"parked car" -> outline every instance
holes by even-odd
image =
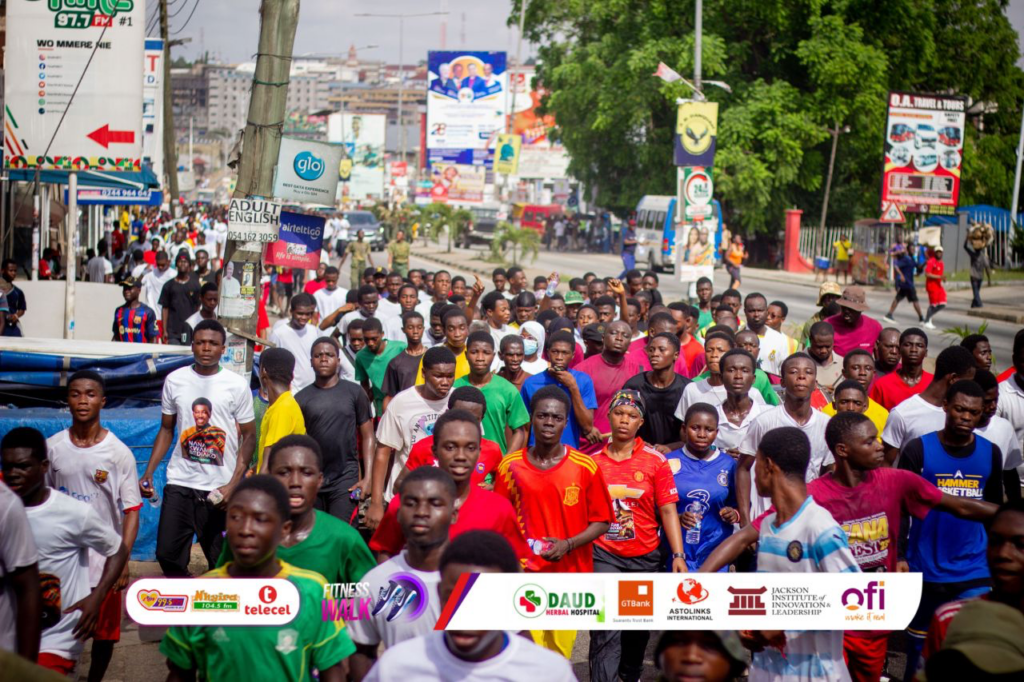
[[[945,146],[957,148],[961,145],[961,132],[959,128],[951,126],[940,129],[938,132],[938,141]]]
[[[473,215],[473,219],[462,235],[462,246],[468,248],[475,244],[483,244],[488,245],[493,241],[497,227],[499,208],[474,207],[469,209]]]
[[[914,138],[915,133],[913,128],[907,124],[897,123],[892,126],[890,133],[890,140],[895,143],[899,143],[906,142]]]
[[[915,148],[919,149],[923,147],[935,147],[938,140],[934,127],[928,124],[919,124],[916,133],[914,136],[914,142]]]
[[[344,212],[344,217],[349,223],[351,227],[348,237],[345,242],[355,239],[358,231],[363,230],[365,240],[370,243],[372,251],[383,251],[387,244],[382,226],[372,212],[358,210]]]

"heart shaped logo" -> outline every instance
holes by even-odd
[[[160,595],[159,591],[155,590],[148,591],[140,591],[138,594],[138,600],[145,608],[150,609],[153,607]]]

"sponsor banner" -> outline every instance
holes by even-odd
[[[474,52],[432,51],[428,53],[427,149],[448,148],[475,150],[486,149],[496,134],[504,129],[507,103],[508,78],[505,52]]]
[[[315,270],[320,262],[323,237],[326,218],[321,216],[302,214],[283,210],[280,216],[280,227],[278,240],[266,246],[265,263],[276,266]]]
[[[883,212],[890,203],[904,212],[953,215],[957,207],[964,148],[964,131],[967,102],[966,97],[958,96],[890,92],[885,133],[883,179],[881,200]]]
[[[339,178],[339,165],[344,151],[340,146],[297,138],[282,137],[274,186],[274,196],[280,199],[334,206]]]
[[[486,171],[483,166],[477,166],[454,164],[439,164],[431,165],[431,183],[430,196],[433,201],[442,202],[482,203],[485,189]]]
[[[783,573],[645,574],[543,574],[470,574],[462,577],[442,612],[435,629],[586,630],[714,629],[719,630],[767,629],[788,630],[902,630],[909,624],[919,605],[923,580],[920,573],[851,573],[829,574]]]
[[[145,5],[143,0],[90,0],[9,0],[6,7],[4,168],[31,169],[141,171],[145,25]]]
[[[467,150],[442,148],[429,150],[427,157],[430,166],[438,163],[470,165],[479,165],[492,170],[494,156],[493,149]]]
[[[289,580],[272,578],[264,579],[197,578],[186,579],[143,578],[132,584],[127,590],[126,603],[128,614],[137,624],[155,626],[198,626],[217,625],[224,626],[281,625],[289,623],[298,615],[300,604],[298,589]]]
[[[518,169],[519,156],[523,139],[519,135],[511,134],[500,134],[496,145],[497,157],[494,161],[494,172],[509,175],[516,174]]]
[[[532,145],[522,147],[520,155],[517,175],[521,178],[532,178],[551,180],[568,177],[569,156],[565,149],[557,146],[539,145]]]
[[[350,200],[362,200],[373,197],[379,198],[383,196],[385,180],[384,165],[386,125],[386,116],[382,114],[364,114],[334,113],[328,119],[328,138],[330,142],[344,145],[345,155],[341,162],[340,175],[341,183],[341,197]]]
[[[713,164],[716,147],[717,131],[718,104],[714,102],[686,102],[678,106],[677,117],[677,126],[674,145],[674,161],[676,166],[702,166],[710,168]]]
[[[680,193],[684,208],[684,220],[688,222],[698,222],[710,218],[713,214],[712,202],[714,189],[711,169],[700,167],[684,167],[680,189]]]
[[[232,198],[229,206],[228,221],[228,233],[227,238],[241,241],[270,242],[275,241],[278,237],[281,208],[281,203],[273,199],[253,198]]]

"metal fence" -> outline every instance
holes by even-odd
[[[989,257],[993,267],[1011,269],[1020,268],[1024,263],[1020,258],[1015,257],[1012,244],[1015,229],[1022,229],[1013,227],[1008,211],[1005,215],[992,215],[989,221],[995,232],[995,240],[989,248]]]
[[[800,232],[799,247],[800,254],[809,262],[814,263],[816,258],[826,258],[830,263],[834,260],[835,254],[834,244],[843,234],[852,236],[853,229],[848,226],[827,226],[823,229],[816,227],[803,227]]]

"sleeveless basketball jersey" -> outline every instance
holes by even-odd
[[[921,521],[914,520],[911,530],[908,551],[908,562],[912,571],[923,572],[923,581],[940,583],[963,582],[990,577],[986,557],[987,539],[983,524],[958,518],[947,512],[933,510]],[[992,474],[992,443],[986,439],[976,435],[973,455],[961,459],[949,455],[939,440],[937,431],[922,436],[924,451],[922,476],[946,494],[980,500],[987,481]]]

